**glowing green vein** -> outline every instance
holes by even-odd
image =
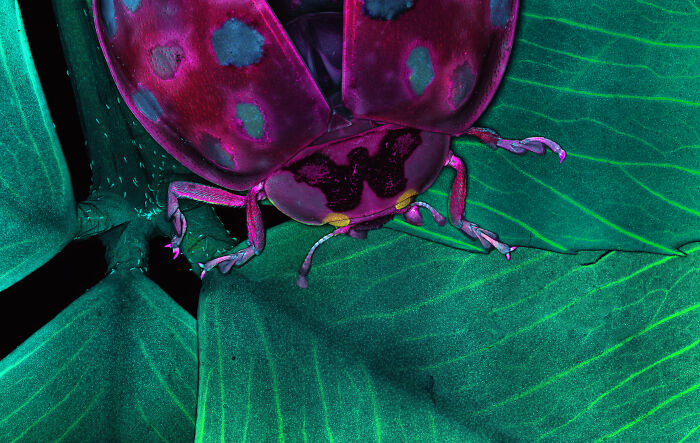
[[[162,434],[154,425],[148,418],[142,408],[141,404],[137,399],[137,409],[142,419],[158,436],[162,441],[168,441]]]
[[[653,46],[668,47],[682,49],[700,49],[700,45],[688,44],[682,44],[666,42],[661,42],[643,38],[628,34],[611,31],[594,26],[576,22],[571,20],[557,17],[545,16],[524,12],[520,14],[525,17],[542,20],[553,21],[589,31],[602,33],[608,35],[633,41]]]
[[[587,96],[615,99],[623,99],[647,101],[676,103],[694,107],[700,107],[700,102],[695,102],[683,99],[673,97],[655,96],[643,96],[628,94],[607,93],[581,90],[574,89],[569,87],[552,85],[511,76],[507,76],[507,79],[510,80],[534,86],[542,87],[559,91]]]
[[[62,327],[54,332],[30,351],[25,353],[21,358],[7,367],[0,371],[0,379],[5,376],[5,374],[19,365],[25,360],[30,357],[46,344],[50,342],[53,338],[64,330],[68,328],[79,319],[83,317],[87,314],[100,308],[102,304],[94,305],[89,308],[82,311],[74,317]],[[94,333],[90,338],[94,337]]]
[[[700,12],[700,8],[699,8],[689,1],[688,3],[695,9],[695,12],[689,12],[679,11],[668,9],[648,1],[640,0],[635,0],[639,3],[654,8],[656,8],[667,14],[674,15],[682,15],[687,16],[696,15]]]
[[[65,394],[63,398],[57,402],[43,414],[35,420],[32,424],[25,428],[23,432],[13,439],[12,442],[18,441],[45,418],[58,408],[69,399],[71,395],[80,385],[84,376],[90,369],[89,366],[81,375],[78,380],[69,391]]]
[[[319,392],[323,410],[324,416],[324,421],[327,434],[328,438],[330,442],[334,442],[334,440],[329,423],[328,412],[327,404],[326,404],[323,385],[319,368],[317,350],[315,342],[312,349],[316,378],[319,388]]]
[[[682,354],[692,349],[700,343],[700,339],[685,347],[665,356],[651,364],[635,372],[599,396],[582,410],[564,424],[552,429],[539,437],[541,439],[557,431],[562,428],[567,426],[579,418],[585,413],[596,405],[600,401],[607,396],[624,385],[624,384],[660,364],[666,361]]]
[[[693,434],[698,430],[700,429],[700,424],[690,430],[679,442],[679,443],[683,443],[685,441]]]
[[[332,260],[320,264],[315,268],[317,269],[329,267],[334,267],[340,263],[351,260],[357,257],[363,256],[375,250],[381,250],[386,247],[392,244],[400,241],[407,236],[403,234],[383,243],[377,244],[353,253],[349,255]],[[293,274],[296,275],[296,272]]]
[[[621,130],[600,120],[589,117],[578,117],[574,119],[559,119],[538,111],[515,105],[501,103],[491,108],[492,111],[502,108],[506,108],[513,109],[531,114],[543,119],[548,120],[560,125],[573,125],[578,128],[582,122],[588,122],[602,127],[615,134],[632,139],[649,147],[660,154],[664,155],[668,152],[662,150],[653,144],[641,137]],[[570,152],[567,152],[567,157],[576,157],[605,162],[613,162],[606,159],[599,159]],[[649,163],[643,164],[635,164],[641,166],[653,166],[672,167],[676,165]],[[503,191],[496,190],[498,193]]]
[[[381,443],[382,435],[381,428],[381,424],[378,407],[376,396],[374,390],[372,383],[371,378],[366,368],[363,366],[362,368],[366,381],[373,409],[375,425],[376,438],[378,443]]]
[[[218,369],[220,392],[220,441],[223,443],[225,440],[225,411],[224,407],[225,403],[224,392],[224,380],[221,343],[220,322],[218,307],[218,304],[215,308],[215,312],[214,319],[216,327],[217,346],[218,362]]]
[[[350,322],[372,319],[374,320],[394,317],[412,312],[438,302],[444,299],[472,288],[477,287],[487,282],[508,274],[522,269],[547,257],[551,253],[543,253],[539,255],[514,266],[509,267],[476,281],[472,282],[465,286],[456,288],[438,295],[435,297],[394,311],[381,313],[365,314],[340,319],[333,323],[334,327]]]
[[[653,190],[647,186],[631,174],[624,168],[620,166],[620,170],[629,178],[633,181],[639,186],[651,194],[668,204],[676,207],[684,211],[696,216],[700,216],[700,211],[695,210],[672,200]]]
[[[35,67],[31,57],[31,52],[26,39],[26,33],[23,31],[18,35],[23,39],[22,50],[23,59],[28,73],[28,79],[31,84],[37,103],[40,108],[48,109],[41,87],[38,81],[38,76],[35,71]],[[45,134],[57,144],[58,141],[55,132],[53,121],[49,126],[50,118],[49,112],[40,112],[44,126]],[[60,182],[65,185],[65,169],[59,166],[63,163],[59,160],[59,149],[51,149],[55,165],[60,167],[57,168],[61,178]],[[15,9],[17,23],[23,24],[19,7]],[[46,172],[46,167],[44,163],[42,154],[39,159]],[[52,181],[51,177],[47,176],[48,181]]]
[[[308,436],[306,430],[306,416],[305,409],[302,405],[302,430],[301,428],[303,442],[306,443],[308,442]]]
[[[685,395],[690,393],[700,388],[700,382],[688,388],[687,389],[672,396],[660,403],[650,410],[641,416],[623,426],[617,430],[603,437],[596,440],[596,442],[608,439],[629,428],[635,425],[644,419],[653,414],[668,404],[680,398]]]
[[[663,75],[657,72],[649,66],[641,64],[630,64],[601,60],[597,58],[583,56],[578,54],[549,47],[520,38],[518,42],[535,47],[542,50],[566,56],[590,63],[601,64],[631,69],[643,69],[648,71],[658,78],[665,79],[693,79],[700,78],[700,75]]]
[[[147,351],[143,342],[139,336],[139,344],[142,352],[145,357],[146,361],[161,385],[176,405],[183,413],[192,424],[195,424],[194,419],[190,413],[171,389],[165,380],[160,372],[156,367]]]
[[[252,383],[254,367],[255,363],[252,356],[250,358],[249,367],[250,365],[247,384],[247,396],[246,413],[243,432],[242,443],[246,443],[245,442],[247,438],[247,434],[250,418],[252,407],[251,397],[252,387]]]
[[[74,353],[69,359],[65,361],[63,365],[55,371],[53,375],[46,380],[37,390],[18,407],[0,420],[0,424],[5,422],[26,406],[61,374],[78,356],[89,343],[93,340],[100,328],[94,328],[92,333]]]
[[[102,396],[104,394],[104,390],[101,390],[90,403],[88,406],[83,408],[82,414],[75,419],[66,429],[63,434],[56,439],[54,443],[58,442],[64,439],[74,428],[92,409],[93,407]]]
[[[201,417],[198,417],[197,422],[197,430],[196,441],[199,442],[203,441],[204,432],[204,428],[206,421],[206,409],[209,391],[209,387],[210,381],[214,368],[211,368],[206,378],[205,384],[204,391],[202,395],[203,398],[200,411]]]
[[[552,246],[562,251],[567,251],[566,247],[565,247],[546,237],[526,223],[507,214],[501,211],[494,208],[488,206],[481,202],[471,200],[467,200],[467,203],[476,206],[481,207],[494,213],[520,226],[530,233],[535,237]]]
[[[272,382],[276,411],[278,422],[278,438],[280,442],[285,442],[284,431],[283,417],[282,414],[279,393],[278,381],[275,367],[268,341],[265,334],[264,328],[256,312],[251,307],[251,312],[254,318],[258,330],[262,339],[264,347]]]
[[[676,312],[637,332],[626,338],[620,342],[608,348],[602,352],[567,369],[554,375],[523,392],[513,395],[505,400],[494,404],[484,409],[477,412],[476,415],[487,413],[497,408],[532,394],[537,391],[559,379],[599,359],[613,352],[623,346],[627,343],[639,337],[653,329],[667,322],[694,310],[700,308],[700,303],[698,303]],[[674,257],[665,257],[671,259]]]
[[[678,251],[666,247],[650,240],[644,238],[639,235],[629,231],[614,223],[602,216],[584,206],[556,189],[533,176],[520,168],[510,160],[503,156],[503,160],[510,164],[515,169],[533,181],[548,189],[555,194],[564,200],[575,206],[585,213],[595,218],[604,224],[627,236],[646,244],[653,246],[663,251],[668,254],[681,255]]]
[[[574,157],[593,161],[606,163],[618,166],[650,167],[667,168],[674,169],[696,175],[700,175],[700,171],[673,164],[665,163],[634,162],[619,161],[596,157],[575,153],[566,153],[570,157]]]
[[[26,130],[27,135],[35,149],[36,158],[39,162],[43,170],[45,176],[50,183],[49,189],[53,191],[58,188],[53,183],[52,176],[49,174],[42,155],[26,117],[22,103],[18,94],[16,86],[12,79],[12,73],[7,62],[6,51],[2,42],[3,38],[0,38],[0,60],[7,74],[7,79],[19,108],[19,115]],[[24,24],[19,15],[19,11],[17,5],[14,8],[17,16],[16,18],[20,33],[23,33],[22,24]],[[23,61],[28,65],[26,54]],[[28,69],[29,76],[31,76],[32,69]],[[27,49],[23,46],[25,50]]]
[[[209,394],[209,384],[214,367],[211,367],[207,376],[202,396],[203,400],[198,399],[197,408],[197,413],[196,430],[195,441],[199,442],[203,441],[207,402]],[[196,320],[205,325],[206,314],[206,310],[202,310],[200,317]],[[200,376],[199,380],[200,384],[202,380]]]
[[[483,249],[473,245],[473,244],[442,234],[420,227],[410,224],[404,221],[399,219],[391,221],[402,227],[403,231],[404,230],[414,231],[433,238],[442,240],[449,244],[453,244],[458,245],[464,248],[478,252],[483,252]]]
[[[181,345],[192,357],[196,362],[197,358],[197,353],[187,344],[181,334],[174,328],[172,324],[160,308],[153,302],[149,296],[143,298],[171,332],[175,338]]]

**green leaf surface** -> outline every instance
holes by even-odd
[[[700,48],[700,6],[693,2],[620,0],[613,3],[579,1],[522,1],[518,29],[508,70],[495,99],[477,125],[492,128],[506,138],[547,137],[559,143],[569,154],[561,166],[551,151],[542,158],[529,153],[521,157],[505,152],[497,152],[467,137],[454,140],[453,149],[465,162],[469,173],[466,218],[500,235],[503,240],[514,245],[532,246],[558,252],[599,249],[613,249],[671,254],[683,243],[700,240]],[[462,249],[482,249],[452,227],[439,228],[430,219],[419,229],[397,220],[388,226]],[[433,188],[418,199],[431,203],[445,215],[453,172],[445,170]]]
[[[0,145],[3,160],[0,164],[0,217],[2,224],[0,231],[0,290],[11,285],[48,261],[69,242],[76,230],[75,205],[69,175],[34,65],[16,0],[7,0],[0,3],[0,121],[2,125],[0,132]]]
[[[470,254],[390,230],[371,232],[367,241],[336,237],[317,250],[306,291],[295,287],[296,275],[307,249],[323,234],[323,230],[290,223],[271,229],[264,254],[230,275],[211,272],[204,281],[199,313],[200,370],[196,441],[536,441],[593,441],[615,437],[623,441],[694,441],[698,435],[700,332],[700,243],[683,246],[686,256],[590,251],[570,255],[525,248],[508,263],[499,256]]]
[[[31,337],[0,363],[0,441],[191,441],[194,433],[197,375],[197,344],[195,320],[138,270],[127,272],[113,272]]]

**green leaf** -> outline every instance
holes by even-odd
[[[0,119],[2,126],[0,133],[0,145],[3,160],[0,164],[0,217],[3,227],[0,231],[0,290],[8,287],[45,263],[69,242],[76,230],[75,206],[70,179],[67,169],[34,65],[16,0],[11,0],[0,3],[0,98]]]
[[[128,272],[113,272],[0,362],[0,440],[5,441],[78,441],[191,441],[194,431],[197,373],[197,344],[195,320],[138,270]]]
[[[697,369],[700,347],[699,244],[685,246],[687,257],[637,253],[588,251],[573,256],[525,248],[510,263],[499,257],[470,254],[390,230],[371,232],[367,241],[337,236],[318,249],[306,291],[295,287],[296,275],[307,249],[325,232],[290,222],[270,230],[264,254],[230,275],[211,272],[205,279],[199,307],[200,378],[196,441],[284,440],[289,441],[516,441],[592,441],[616,436],[625,441],[690,441],[697,436],[697,409],[700,381]]]
[[[691,2],[660,3],[623,0],[601,6],[578,0],[570,2],[522,2],[516,38],[507,73],[496,97],[477,125],[492,128],[506,138],[547,137],[559,143],[569,154],[561,166],[552,152],[540,157],[529,153],[521,157],[503,151],[498,153],[468,137],[454,140],[453,149],[465,161],[469,173],[466,218],[496,233],[507,243],[562,252],[597,249],[635,250],[671,254],[683,243],[700,240],[700,79],[700,9]],[[462,249],[481,249],[451,226],[439,228],[429,219],[421,229],[396,220],[388,226]],[[418,198],[432,204],[445,215],[453,172],[445,171],[432,189]]]

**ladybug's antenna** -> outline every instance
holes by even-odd
[[[308,253],[300,269],[298,278],[297,282],[297,286],[301,288],[308,288],[308,283],[307,276],[310,270],[312,257],[316,249],[322,244],[331,238],[337,235],[346,234],[350,230],[350,226],[341,227],[319,239],[311,248]]]

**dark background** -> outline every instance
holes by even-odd
[[[0,359],[4,357],[104,277],[106,273],[105,250],[98,237],[82,241],[73,241],[49,262],[16,284],[0,293]],[[20,7],[34,61],[71,177],[76,201],[82,201],[88,197],[91,181],[89,160],[63,53],[53,10],[49,2],[20,1]],[[201,283],[198,277],[189,270],[189,262],[182,256],[173,261],[171,251],[164,246],[170,241],[166,237],[153,239],[150,244],[150,258],[146,274],[169,294],[192,315],[196,316],[198,295]],[[217,208],[217,213],[233,236],[239,239],[247,238],[243,209]],[[289,219],[271,206],[261,206],[266,229]],[[81,75],[75,71],[70,75]]]

